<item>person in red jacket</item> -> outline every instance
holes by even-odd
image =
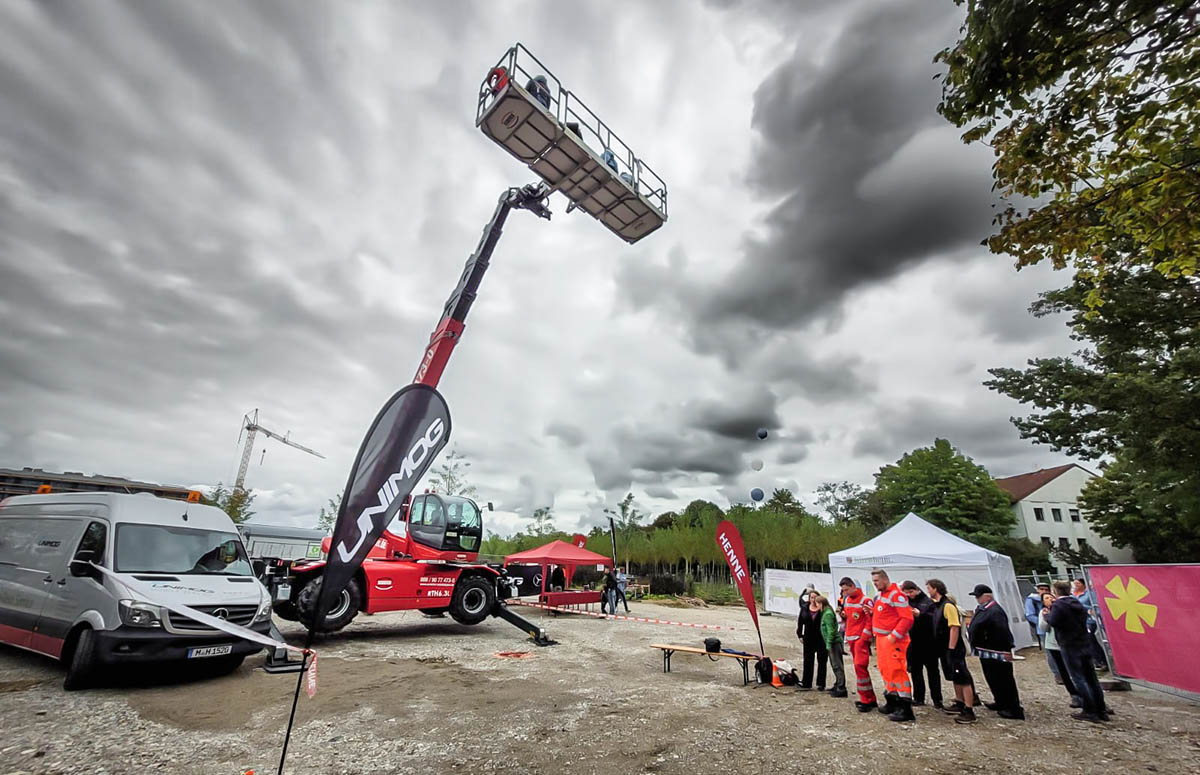
[[[914,616],[907,597],[882,569],[874,569],[872,573],[872,581],[879,594],[875,601],[872,614],[872,627],[875,637],[878,667],[885,685],[885,706],[880,709],[890,720],[899,722],[916,720],[912,710],[912,687],[907,669],[906,653],[909,642],[909,632],[914,622]]]
[[[838,583],[842,594],[838,606],[841,617],[845,623],[845,641],[851,653],[856,677],[858,698],[854,703],[859,712],[867,712],[878,706],[869,671],[872,635],[871,624],[871,613],[873,601],[862,592],[849,577],[845,577]]]

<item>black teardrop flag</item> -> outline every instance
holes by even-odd
[[[314,619],[314,630],[319,630],[327,612],[360,566],[375,542],[400,509],[403,501],[427,470],[435,457],[448,441],[451,427],[449,409],[444,399],[434,388],[421,384],[411,384],[397,392],[382,408],[362,444],[351,471],[332,534],[331,545]]]

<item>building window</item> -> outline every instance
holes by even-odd
[[[1059,548],[1065,550],[1070,550],[1070,546],[1069,539],[1065,537],[1059,537]]]
[[[1069,509],[1069,515],[1072,522],[1079,522],[1081,521],[1079,509]]]
[[[1043,546],[1046,550],[1050,550],[1052,547],[1051,539],[1049,537],[1041,536],[1041,542]]]
[[[1034,515],[1036,521],[1045,521],[1045,516],[1043,508],[1034,508]]]
[[[1078,543],[1080,551],[1086,551],[1088,548],[1088,544],[1086,538],[1078,538]]]
[[[1051,509],[1053,520],[1056,522],[1063,522],[1061,509],[1057,508],[1053,508]]]

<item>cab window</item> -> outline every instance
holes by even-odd
[[[95,521],[89,523],[76,550],[76,556],[81,551],[90,551],[94,553],[94,562],[99,565],[104,565],[107,536],[107,525],[101,522]]]

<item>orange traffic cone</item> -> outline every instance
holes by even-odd
[[[772,663],[772,683],[771,681],[773,687],[782,687],[783,684],[779,676],[778,668]]]

